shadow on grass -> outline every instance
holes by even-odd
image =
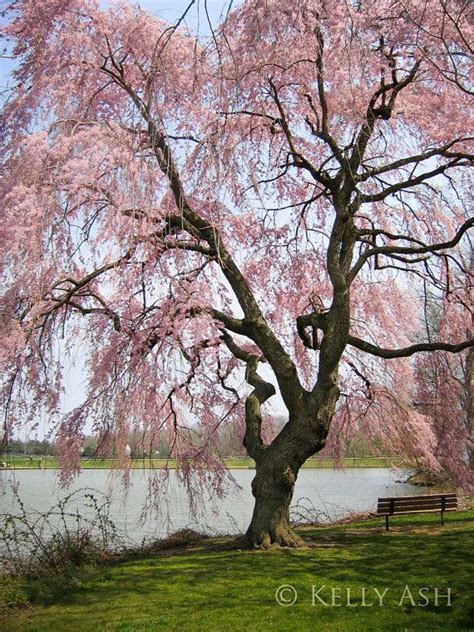
[[[307,549],[297,550],[252,551],[233,549],[231,540],[206,540],[185,550],[160,552],[154,557],[133,560],[92,571],[81,571],[74,586],[60,585],[60,579],[43,580],[32,586],[32,594],[38,608],[49,606],[31,617],[32,630],[63,629],[61,625],[76,629],[102,629],[103,621],[113,622],[106,629],[129,630],[182,629],[183,622],[190,622],[186,630],[217,630],[258,629],[257,623],[267,624],[278,630],[314,630],[315,610],[311,602],[312,586],[352,588],[360,602],[360,587],[390,588],[387,608],[322,608],[317,611],[320,630],[400,630],[406,628],[417,630],[468,630],[471,626],[474,567],[471,558],[474,512],[456,515],[444,528],[438,528],[437,516],[397,517],[397,528],[386,533],[377,519],[349,525],[305,529],[301,532],[308,545]],[[429,591],[450,588],[452,605],[429,603],[425,608],[414,608],[409,601],[399,604],[400,598],[407,584],[415,590],[425,586]],[[282,584],[290,584],[296,588],[301,599],[294,608],[279,608],[275,602],[275,590]],[[129,621],[152,621],[151,627],[136,627]],[[86,617],[88,628],[76,627]],[[31,615],[27,615],[22,625],[26,624]]]

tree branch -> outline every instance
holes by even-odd
[[[452,240],[435,244],[428,245],[422,244],[418,247],[388,246],[383,246],[371,248],[361,255],[356,263],[351,270],[349,276],[349,281],[352,282],[360,270],[368,259],[373,256],[384,255],[397,257],[397,255],[406,255],[410,256],[431,253],[435,254],[439,251],[452,248],[458,244],[462,237],[470,228],[474,227],[474,218],[470,218],[461,226]],[[373,231],[372,235],[383,234],[392,239],[405,239],[415,241],[407,237],[400,235],[393,235],[379,231]],[[410,262],[404,258],[403,261]]]
[[[362,174],[353,175],[356,182],[363,182],[370,178],[402,167],[413,163],[417,164],[437,155],[453,158],[469,158],[471,154],[466,154],[462,152],[457,153],[449,152],[448,151],[454,144],[474,139],[472,137],[456,139],[449,143],[441,147],[437,147],[418,154],[403,158],[388,164],[378,167],[370,169]]]
[[[382,81],[381,85],[372,96],[367,109],[366,121],[362,126],[354,145],[349,161],[351,172],[355,174],[363,159],[367,146],[372,134],[377,119],[381,119],[386,120],[390,119],[397,96],[399,92],[413,81],[420,66],[421,62],[417,61],[408,74],[402,81],[398,81],[396,77],[396,70],[394,69],[392,73],[393,79],[392,83],[386,84]],[[388,104],[385,103],[384,96],[392,90]],[[380,96],[383,97],[381,105],[377,107],[377,102]]]
[[[292,132],[289,126],[286,114],[278,94],[277,89],[272,79],[270,77],[269,82],[272,96],[277,106],[280,116],[278,120],[280,123],[288,143],[290,149],[291,155],[294,159],[294,166],[307,170],[315,180],[317,182],[330,189],[333,184],[332,179],[319,170],[315,168],[311,162],[297,150]]]
[[[408,357],[416,353],[423,352],[444,351],[452,353],[457,353],[467,348],[474,346],[474,338],[466,340],[458,344],[439,343],[421,343],[398,349],[388,349],[377,346],[359,338],[349,335],[347,342],[350,345],[369,354],[386,359],[391,359],[404,357]]]
[[[247,366],[245,375],[247,383],[255,388],[246,399],[245,405],[246,419],[246,429],[243,443],[249,454],[256,461],[258,460],[264,447],[263,441],[261,435],[261,426],[262,422],[261,411],[261,405],[276,393],[275,387],[271,383],[267,382],[260,377],[257,372],[258,364],[263,359],[246,351],[237,345],[233,339],[228,333],[224,331],[221,336],[226,345],[235,357],[246,362]]]
[[[411,188],[438,175],[443,174],[447,169],[468,164],[474,163],[474,157],[470,155],[460,157],[458,155],[456,158],[445,164],[431,171],[423,173],[416,177],[405,180],[391,186],[376,194],[367,194],[359,193],[359,198],[361,203],[370,203],[380,201],[393,194],[404,189]],[[463,159],[467,159],[467,163],[462,161]]]
[[[251,338],[260,348],[271,365],[277,378],[284,401],[289,408],[293,409],[297,398],[296,394],[302,392],[295,364],[267,323],[247,281],[224,245],[217,227],[211,225],[191,208],[188,200],[171,150],[166,139],[166,134],[160,132],[148,107],[130,85],[125,80],[123,71],[114,72],[104,66],[100,69],[113,78],[120,87],[127,92],[146,124],[149,137],[159,167],[168,180],[178,211],[194,230],[199,238],[207,242],[210,248],[215,254],[218,263],[244,313],[246,321],[251,325]]]

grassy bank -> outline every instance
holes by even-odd
[[[392,528],[387,534],[380,519],[322,528],[305,528],[301,532],[309,547],[301,550],[247,551],[231,549],[224,539],[205,540],[199,544],[162,552],[145,559],[137,559],[81,573],[73,587],[58,579],[37,581],[26,588],[33,600],[32,605],[0,624],[1,631],[73,631],[110,630],[125,632],[166,631],[254,631],[266,629],[284,632],[328,631],[373,632],[444,630],[474,630],[474,568],[472,553],[474,514],[473,510],[449,515],[445,528],[440,527],[438,515],[423,515],[394,518]],[[279,606],[274,595],[281,585],[291,585],[297,592],[297,602],[291,606]],[[295,596],[289,587],[281,596],[285,601]],[[312,598],[313,586],[322,602]],[[383,595],[381,607],[375,588]],[[447,588],[450,592],[451,606],[446,601]],[[438,606],[435,594],[438,588]]]
[[[8,469],[30,469],[34,470],[58,468],[58,461],[56,457],[39,457],[11,456],[0,457],[0,461],[5,463]],[[389,467],[401,465],[401,461],[396,457],[353,457],[342,459],[342,466],[347,467],[363,468],[378,467]],[[172,459],[132,459],[132,469],[144,469],[176,468],[176,462]],[[80,460],[83,469],[110,469],[117,465],[115,459],[85,458]],[[229,469],[251,469],[255,467],[255,463],[251,458],[228,458],[224,461]],[[303,466],[305,468],[335,468],[334,460],[330,458],[316,458],[309,458]]]

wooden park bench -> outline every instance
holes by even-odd
[[[447,493],[445,494],[438,494],[414,496],[404,496],[379,498],[377,506],[377,515],[384,515],[386,519],[386,530],[389,531],[389,516],[416,513],[440,512],[441,520],[441,525],[444,525],[444,513],[448,511],[457,511],[457,497],[455,493]]]

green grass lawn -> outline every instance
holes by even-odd
[[[9,455],[0,457],[0,461],[5,462],[10,469],[58,469],[58,458],[49,456],[41,457],[35,456],[30,458],[24,456]],[[401,461],[396,457],[351,457],[342,459],[343,467],[355,467],[360,468],[401,466]],[[137,469],[157,469],[166,467],[175,468],[176,462],[172,459],[132,459],[132,468]],[[85,469],[111,469],[117,464],[113,459],[105,458],[82,458],[81,467]],[[243,469],[254,468],[255,464],[251,458],[225,458],[226,465],[231,469]],[[332,458],[316,458],[309,458],[303,466],[305,468],[334,468],[334,462]]]
[[[124,632],[167,631],[261,631],[302,632],[311,631],[370,632],[452,630],[474,630],[474,564],[473,559],[474,511],[449,514],[445,528],[440,527],[438,515],[420,515],[394,518],[391,530],[386,533],[381,519],[330,527],[305,529],[301,531],[309,547],[301,550],[250,551],[232,550],[224,540],[210,540],[186,549],[167,551],[150,558],[130,561],[89,571],[83,570],[75,586],[71,586],[60,579],[38,582],[27,589],[35,596],[31,606],[20,611],[0,626],[1,632],[28,631],[94,631],[111,630]],[[298,598],[294,605],[285,607],[277,604],[275,594],[280,585],[294,586]],[[412,605],[406,586],[416,604],[427,602],[418,592],[424,587],[429,605]],[[326,604],[312,604],[312,586]],[[381,593],[388,587],[380,607],[374,588]],[[451,605],[447,605],[444,595],[451,589]],[[362,588],[366,589],[365,606],[362,605]],[[351,591],[350,602],[356,606],[347,605],[347,590]],[[438,605],[434,605],[436,587],[439,591]],[[331,588],[335,589],[333,607]]]

